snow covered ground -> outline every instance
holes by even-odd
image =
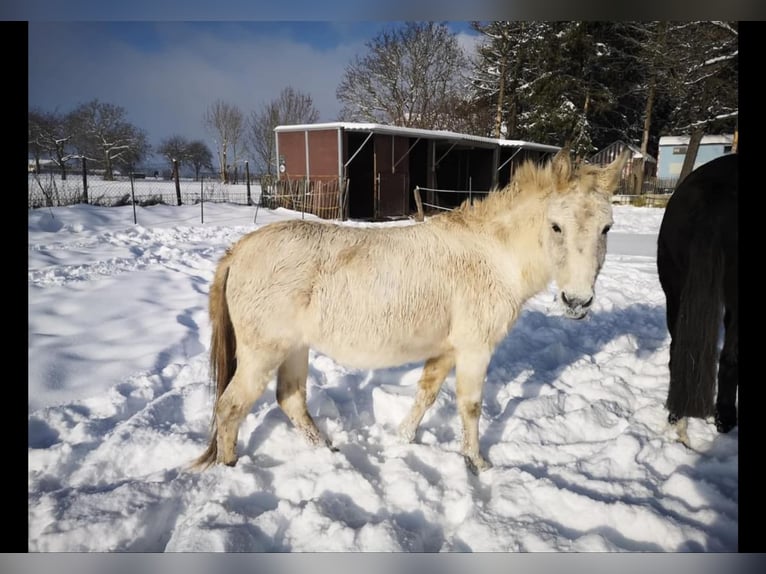
[[[216,262],[229,244],[256,226],[301,214],[261,209],[254,225],[254,208],[205,203],[203,224],[199,206],[155,206],[137,209],[137,225],[131,207],[104,208],[84,205],[28,211],[29,269],[28,535],[30,552],[598,552],[734,552],[738,541],[738,429],[720,436],[711,422],[690,420],[691,450],[677,442],[666,421],[668,338],[663,295],[656,275],[655,246],[663,209],[616,206],[606,262],[597,284],[594,308],[587,319],[573,322],[560,315],[550,289],[530,300],[518,323],[498,348],[489,368],[480,427],[481,446],[495,467],[477,477],[468,472],[459,451],[460,426],[454,399],[454,374],[448,378],[433,408],[425,415],[416,444],[402,444],[394,431],[412,403],[421,364],[376,371],[350,370],[312,352],[308,390],[309,410],[340,452],[306,445],[275,403],[273,381],[245,420],[239,434],[239,464],[196,473],[185,468],[206,447],[212,404],[207,362],[209,335],[206,295]]]

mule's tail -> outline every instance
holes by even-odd
[[[210,290],[209,299],[209,314],[211,325],[210,364],[210,375],[215,388],[215,399],[211,424],[211,437],[209,445],[205,451],[193,464],[193,468],[204,469],[217,461],[217,429],[215,413],[218,401],[234,375],[236,367],[236,340],[226,298],[226,287],[231,259],[231,252],[227,251],[218,264]]]
[[[720,242],[720,234],[717,229],[708,237],[697,237],[691,241],[686,279],[682,288],[678,314],[672,337],[670,363],[670,384],[666,406],[671,416],[705,418],[715,413],[715,393],[718,359],[718,344],[723,305],[723,281],[725,262]]]

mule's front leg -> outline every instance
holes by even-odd
[[[487,368],[491,356],[490,352],[481,352],[462,353],[458,355],[456,363],[456,384],[457,406],[463,428],[462,451],[469,469],[475,474],[493,466],[481,456],[479,449],[478,423],[481,412],[482,398],[482,391]]]

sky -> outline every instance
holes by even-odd
[[[422,364],[370,371],[350,369],[312,351],[307,404],[320,429],[332,439],[339,452],[307,445],[275,403],[273,380],[247,416],[239,432],[237,465],[190,473],[186,466],[206,448],[212,405],[208,368],[207,293],[217,260],[238,237],[270,222],[301,216],[291,211],[207,203],[200,205],[137,207],[135,218],[131,206],[108,208],[84,205],[28,210],[28,543],[31,553],[346,552],[549,553],[735,553],[739,539],[738,428],[722,436],[711,421],[692,419],[689,424],[690,449],[678,442],[666,419],[668,345],[664,297],[656,275],[656,239],[664,209],[617,206],[591,314],[580,322],[565,318],[555,302],[553,285],[528,301],[514,328],[497,348],[488,371],[479,429],[481,449],[495,466],[475,477],[468,471],[460,454],[460,425],[455,404],[454,372],[448,377],[432,409],[426,413],[415,444],[404,444],[395,429],[410,408]]]
[[[366,54],[366,44],[381,31],[398,25],[392,21],[340,21],[174,21],[108,21],[94,22],[30,21],[28,32],[28,101],[30,108],[67,113],[79,105],[96,99],[125,108],[127,120],[147,133],[150,144],[156,148],[165,139],[175,135],[205,142],[213,152],[216,148],[214,137],[202,123],[205,112],[217,99],[237,106],[247,118],[253,112],[259,112],[288,86],[311,96],[321,121],[336,121],[342,106],[335,96],[346,67],[357,56]],[[465,50],[472,50],[479,38],[466,22],[449,23]]]

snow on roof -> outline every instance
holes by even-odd
[[[641,159],[644,155],[639,147],[633,144],[621,140],[617,140],[612,143],[591,156],[591,160],[597,157],[607,150],[614,147],[623,146],[631,151],[632,155],[632,159]],[[649,154],[645,155],[645,160],[651,163],[656,163],[656,159]]]
[[[276,126],[275,132],[286,132],[312,130],[339,129],[350,131],[361,131],[415,137],[450,140],[451,141],[477,143],[489,145],[499,145],[503,147],[517,147],[554,153],[560,150],[559,146],[549,145],[517,140],[498,139],[440,130],[432,130],[416,128],[411,128],[372,123],[331,122],[325,123],[286,125]]]
[[[640,148],[632,144],[625,142],[623,142],[626,147],[632,152],[632,159],[639,159],[644,157],[644,155]],[[647,161],[656,163],[656,159],[649,154],[645,154],[645,159]]]
[[[733,134],[722,134],[720,135],[704,135],[700,142],[701,145],[708,144],[732,144],[733,140]],[[688,145],[691,136],[662,136],[659,140],[659,146],[670,145]]]

